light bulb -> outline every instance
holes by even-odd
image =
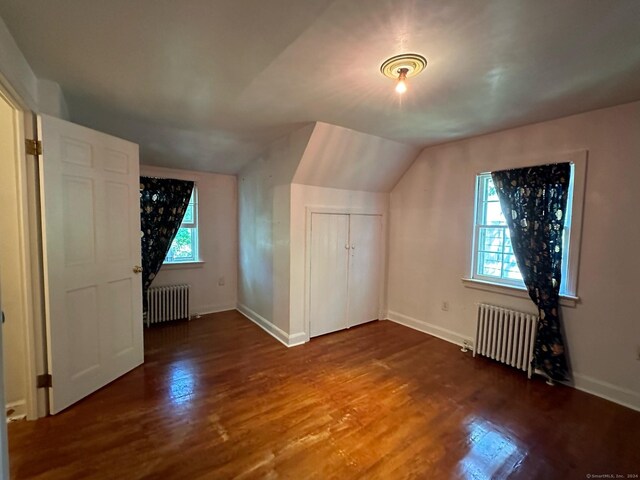
[[[402,94],[407,91],[406,80],[406,76],[408,72],[408,68],[400,68],[398,71],[398,81],[395,89],[398,94]]]

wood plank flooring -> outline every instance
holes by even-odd
[[[585,478],[587,474],[640,475],[640,413],[570,388],[546,386],[542,380],[528,381],[525,374],[493,362],[462,353],[457,346],[390,322],[377,322],[312,340],[303,346],[287,349],[234,310],[183,323],[152,328],[146,332],[145,364],[60,414],[36,421],[14,423],[9,426],[12,479],[221,479],[232,478],[301,479],[489,479],[512,478],[550,479]]]

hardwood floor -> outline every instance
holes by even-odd
[[[12,479],[223,479],[227,478],[350,479],[458,478],[481,479],[518,478],[546,479],[585,478],[587,474],[640,475],[640,413],[570,388],[546,386],[543,380],[528,381],[525,374],[488,360],[461,353],[457,346],[390,322],[377,322],[312,340],[303,346],[287,349],[237,312],[230,311],[183,323],[153,328],[146,332],[145,364],[60,414],[36,421],[14,423],[9,426]]]

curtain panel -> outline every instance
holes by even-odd
[[[140,177],[140,207],[141,229],[143,299],[144,312],[147,308],[146,301],[146,293],[161,267],[184,217],[194,186],[194,182],[181,180],[149,177]]]
[[[555,164],[492,172],[492,176],[508,226],[516,260],[531,299],[538,307],[540,318],[534,352],[533,367],[538,373],[543,373],[553,380],[561,381],[567,380],[569,375],[559,314],[559,292],[561,280],[563,233],[571,169],[569,163]]]

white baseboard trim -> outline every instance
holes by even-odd
[[[631,390],[608,383],[583,374],[575,373],[573,375],[574,382],[572,386],[577,389],[619,404],[640,412],[640,394]]]
[[[388,311],[386,320],[388,320],[428,334],[457,345],[462,346],[464,341],[469,342],[469,346],[473,343],[473,339],[464,336],[452,331],[403,314],[393,311]]]
[[[575,373],[573,375],[574,380],[573,384],[567,383],[566,385],[613,402],[640,412],[640,394],[636,392],[605,382],[583,374]],[[389,311],[387,315],[387,319],[394,322],[450,342],[462,346],[462,342],[467,339],[469,345],[473,345],[473,339],[465,337],[457,333],[402,314],[394,311]]]
[[[26,403],[25,399],[20,401],[6,404],[6,410],[7,423],[20,420],[26,419],[27,414],[26,409]]]
[[[303,344],[307,342],[307,336],[305,332],[298,332],[300,333],[291,334],[289,335],[288,346],[291,347],[298,346]]]
[[[292,347],[300,345],[306,341],[306,337],[304,333],[298,333],[291,335],[291,336],[262,316],[245,305],[241,304],[237,304],[236,310],[260,327],[287,347]]]
[[[202,306],[195,308],[193,312],[190,313],[191,318],[195,318],[195,317],[213,313],[217,313],[230,310],[236,310],[236,303],[226,304],[210,305]]]

